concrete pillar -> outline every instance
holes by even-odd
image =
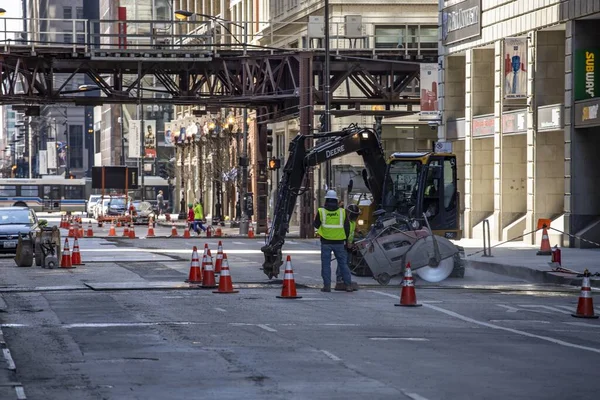
[[[464,216],[464,236],[468,238],[473,237],[472,227],[473,207],[473,199],[472,195],[473,191],[472,171],[473,161],[473,156],[471,126],[473,115],[473,111],[471,106],[472,78],[472,68],[473,50],[467,50],[464,58],[465,72],[465,90],[464,107],[465,129],[465,148],[464,152],[465,166],[465,185],[464,189],[465,193],[464,198],[465,205]]]
[[[537,106],[540,102],[537,96],[542,94],[537,90],[539,86],[536,81],[539,70],[544,67],[542,61],[536,59],[537,53],[536,48],[538,35],[535,33],[531,33],[528,49],[528,63],[527,67],[528,75],[528,93],[527,125],[526,148],[526,213],[524,235],[523,241],[534,245],[536,236],[526,234],[536,229],[537,224],[536,221],[536,199],[536,182],[537,184],[536,174],[537,170],[536,165],[537,153],[536,149],[537,133]]]
[[[503,225],[502,218],[502,196],[503,192],[502,181],[502,113],[504,105],[503,92],[504,78],[503,80],[504,50],[503,41],[499,40],[495,42],[494,52],[495,51],[494,89],[495,93],[494,114],[495,121],[493,145],[494,163],[494,217],[492,222],[490,222],[491,235],[494,240],[500,240]]]

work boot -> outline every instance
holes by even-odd
[[[345,291],[346,289],[346,284],[343,282],[336,282],[336,284],[334,288],[335,291]]]
[[[345,291],[348,292],[352,292],[354,291],[353,286],[353,284],[351,283],[349,284],[345,284]]]
[[[323,292],[331,292],[331,290],[330,286],[325,286],[320,290]]]

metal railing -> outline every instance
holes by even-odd
[[[12,46],[28,46],[32,52],[41,47],[63,47],[78,51],[91,52],[120,50],[141,51],[201,51],[216,52],[220,49],[235,50],[259,50],[278,51],[285,50],[298,51],[303,50],[324,51],[324,35],[322,31],[315,34],[314,27],[310,28],[308,22],[266,21],[253,21],[233,22],[212,20],[198,21],[103,20],[63,19],[36,19],[0,18],[0,27],[3,33],[3,51],[8,52]],[[368,18],[363,21],[361,31],[346,32],[347,27],[344,22],[333,21],[329,23],[330,37],[330,48],[333,54],[347,51],[366,50],[374,54],[386,52],[407,58],[432,57],[437,56],[437,42],[421,42],[416,35],[405,36],[396,45],[382,40],[383,36],[374,34],[375,27],[385,23],[382,19]]]

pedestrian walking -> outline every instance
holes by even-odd
[[[352,250],[357,220],[360,213],[359,207],[355,204],[350,204],[346,209],[347,214],[349,223],[349,233],[348,237],[346,241],[347,261],[348,269],[351,271],[350,267]],[[338,266],[336,269],[336,284],[334,290],[339,291],[346,290],[346,286],[344,283],[343,277],[338,262]]]
[[[323,287],[320,291],[327,292],[331,292],[331,253],[335,255],[342,278],[348,292],[353,292],[350,272],[347,259],[346,242],[350,232],[350,224],[346,214],[346,210],[339,207],[337,193],[333,190],[328,190],[325,196],[325,200],[324,207],[318,209],[314,221],[314,225],[320,237],[321,249],[321,273],[323,281]]]
[[[193,204],[189,203],[191,204],[188,204],[188,215],[187,222],[188,220],[189,229],[190,229],[196,233],[199,234],[199,233],[196,226],[195,219],[195,214],[193,208]]]
[[[159,190],[157,197],[157,203],[159,214],[160,215],[162,215],[164,212],[164,200],[163,191],[161,190]]]
[[[203,226],[203,221],[204,217],[202,204],[201,204],[199,200],[196,200],[196,204],[195,204],[193,209],[194,213],[195,228],[197,234],[200,235],[199,229],[203,230],[202,231],[206,232],[207,228]]]

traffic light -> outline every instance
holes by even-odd
[[[267,144],[267,152],[272,152],[273,150],[273,130],[271,129],[267,129],[267,138],[266,136]]]
[[[269,170],[278,170],[280,167],[280,159],[273,157],[272,156],[269,160]]]

